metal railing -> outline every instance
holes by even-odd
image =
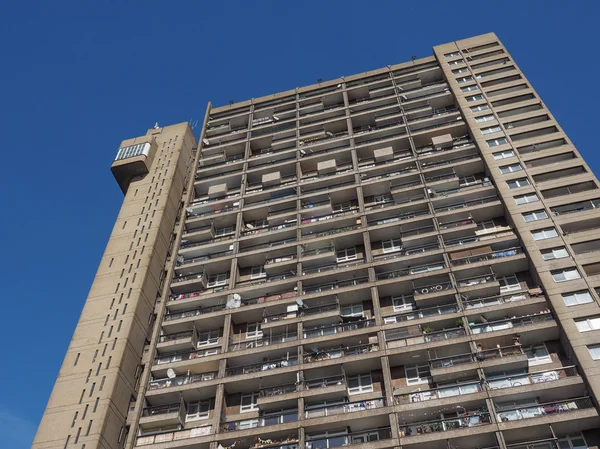
[[[248,419],[221,423],[221,432],[230,432],[250,429],[286,423],[297,422],[298,418],[298,411],[290,411],[286,413],[268,415],[264,415],[258,418],[250,418]]]
[[[436,306],[420,309],[415,310],[392,316],[385,317],[383,318],[387,320],[393,318],[395,319],[395,322],[400,322],[409,321],[422,318],[428,318],[448,314],[455,313],[460,310],[457,303],[451,304]]]
[[[437,293],[454,288],[450,281],[441,281],[439,282],[422,286],[415,286],[413,291],[414,295],[423,295],[433,293]]]
[[[272,360],[266,360],[261,363],[248,365],[237,367],[231,367],[226,369],[226,376],[230,376],[242,374],[248,374],[271,370],[274,369],[288,367],[297,365],[298,361],[297,355],[292,357],[290,357]]]
[[[557,381],[569,377],[574,377],[579,375],[575,366],[567,366],[547,370],[511,375],[507,375],[499,377],[488,378],[486,385],[488,389],[499,389],[542,383]]]
[[[433,331],[418,333],[419,332],[410,331],[405,328],[394,329],[385,332],[384,335],[386,342],[404,340],[406,346],[418,344],[437,342],[461,337],[466,335],[465,329],[460,327],[445,330]]]
[[[168,354],[158,354],[154,360],[154,365],[173,363],[211,356],[221,354],[221,348],[215,347],[216,348],[205,349],[194,351],[175,352]]]
[[[460,417],[413,423],[404,423],[400,424],[400,437],[406,437],[415,436],[430,433],[438,432],[474,427],[491,423],[490,414],[486,411],[484,412],[469,412],[464,416]]]
[[[427,401],[431,400],[447,398],[448,397],[459,396],[477,393],[483,391],[481,381],[477,380],[468,382],[460,383],[450,386],[418,391],[414,392],[401,394],[394,397],[395,403],[398,404],[403,404]]]
[[[447,268],[444,262],[429,264],[405,269],[397,270],[381,273],[376,274],[376,280],[383,280],[425,273],[441,270]]]
[[[305,390],[320,388],[324,388],[332,386],[342,385],[346,385],[346,380],[345,376],[341,375],[335,376],[330,376],[322,378],[316,379],[305,380],[303,384]]]
[[[323,247],[310,250],[303,250],[301,253],[301,257],[307,257],[335,251],[335,247],[332,245],[324,247]]]
[[[364,320],[348,323],[329,325],[319,326],[311,328],[308,328],[304,330],[303,338],[310,338],[324,336],[356,330],[374,326],[376,321],[373,319],[366,319]]]
[[[351,356],[380,350],[378,344],[362,344],[356,346],[325,349],[318,349],[316,350],[312,349],[313,353],[304,356],[304,362],[309,363],[327,360],[335,358]]]
[[[491,202],[497,201],[500,199],[495,195],[493,196],[486,197],[479,199],[470,201],[454,203],[450,205],[439,206],[433,208],[437,212],[441,212],[454,210],[463,208],[470,207]]]
[[[594,406],[590,397],[580,397],[566,400],[548,402],[533,406],[525,406],[513,407],[506,409],[501,408],[496,404],[498,421],[504,422],[541,417],[584,409],[593,408]]]
[[[351,260],[344,262],[330,264],[314,267],[308,268],[302,271],[302,275],[307,275],[317,273],[325,272],[333,270],[363,263],[365,259],[363,258],[359,258],[357,259]]]
[[[147,417],[167,414],[176,413],[180,412],[183,404],[180,402],[176,403],[172,403],[170,404],[153,406],[144,408],[142,412],[142,417]]]
[[[451,260],[451,265],[462,265],[480,262],[495,259],[513,256],[520,254],[523,254],[523,249],[520,247],[514,247],[508,249],[498,250],[488,253],[470,256],[465,257]]]
[[[491,306],[496,305],[504,304],[524,300],[530,298],[529,293],[523,292],[519,292],[521,293],[516,293],[510,296],[506,296],[498,295],[488,297],[468,299],[461,299],[463,306],[466,310]]]
[[[249,349],[292,341],[298,340],[298,334],[295,332],[289,332],[287,333],[264,336],[256,339],[244,339],[246,340],[231,338],[230,343],[229,351],[239,351]]]
[[[386,403],[384,398],[379,398],[364,401],[350,402],[342,404],[335,404],[328,406],[306,406],[305,413],[305,417],[306,419],[344,414],[375,409],[378,408],[385,407]]]
[[[474,354],[470,353],[466,354],[460,354],[441,358],[431,359],[429,363],[431,369],[440,369],[447,368],[467,363],[471,363],[476,361],[481,362],[490,359],[497,359],[505,357],[519,356],[524,355],[523,348],[519,345],[503,347],[479,351]]]
[[[553,321],[553,315],[549,312],[541,312],[540,314],[495,321],[478,324],[470,324],[471,333],[476,334],[485,333],[509,329],[523,326],[536,324],[544,322]]]
[[[313,436],[307,435],[306,440],[306,448],[302,449],[313,449],[326,448],[331,449],[341,447],[345,447],[353,445],[362,445],[366,443],[372,443],[376,441],[391,439],[392,435],[390,428],[376,428],[378,429],[366,430],[352,433],[348,433],[340,435],[327,437],[323,437],[322,434]]]
[[[313,286],[306,286],[303,291],[304,294],[309,294],[346,287],[358,285],[369,282],[368,276],[359,278],[337,281],[320,284]]]
[[[203,382],[216,379],[217,377],[217,372],[205,372],[207,373],[193,374],[173,377],[173,378],[156,379],[150,380],[149,385],[149,390],[154,390],[166,388],[186,385],[194,383]]]

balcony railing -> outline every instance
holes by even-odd
[[[360,259],[350,260],[346,262],[337,263],[318,266],[305,269],[302,272],[303,275],[315,274],[316,273],[326,272],[359,264],[363,263],[365,259],[361,257]]]
[[[466,335],[465,328],[459,327],[445,330],[433,331],[428,332],[424,331],[421,333],[410,331],[405,328],[401,328],[390,330],[385,332],[385,338],[386,342],[396,341],[400,341],[404,340],[406,346],[411,345],[436,342],[458,338]]]
[[[404,269],[392,271],[376,274],[376,279],[379,280],[393,279],[394,278],[431,272],[444,269],[446,266],[444,262],[436,263],[425,265]]]
[[[345,447],[353,445],[362,445],[366,443],[372,443],[376,441],[391,439],[392,435],[390,428],[377,428],[379,429],[366,430],[334,436],[327,437],[319,436],[307,436],[305,445],[305,449],[317,449],[326,448],[331,449],[341,447]]]
[[[312,354],[307,355],[303,358],[305,363],[309,363],[350,356],[377,351],[379,350],[379,344],[362,344],[356,346],[325,349],[312,349]]]
[[[395,319],[395,322],[401,322],[424,318],[429,318],[458,312],[459,308],[457,303],[451,304],[436,306],[415,310],[397,315],[385,317],[386,322],[391,321],[391,319]]]
[[[530,441],[518,443],[511,444],[507,444],[506,447],[508,449],[560,449],[557,439],[546,439],[544,440]]]
[[[311,328],[304,329],[304,338],[310,338],[324,336],[356,330],[374,326],[376,321],[373,319],[368,319],[366,320],[358,321],[349,323],[329,325],[319,326]]]
[[[330,406],[317,406],[315,407],[307,406],[305,412],[305,418],[307,419],[321,417],[338,415],[375,409],[385,407],[386,403],[384,398],[380,398],[378,399],[374,399],[362,401],[343,403],[345,404],[334,404]]]
[[[475,427],[482,425],[490,424],[490,414],[486,411],[480,412],[469,412],[463,416],[454,418],[440,419],[431,421],[412,423],[404,423],[400,424],[400,437],[408,437],[431,433]]]
[[[451,386],[419,391],[417,392],[402,394],[394,397],[396,404],[403,404],[427,401],[431,400],[447,398],[448,397],[459,396],[477,393],[483,390],[482,383],[478,380],[469,382],[459,383]]]
[[[379,260],[391,259],[403,256],[408,256],[426,252],[433,251],[440,249],[440,245],[436,243],[418,247],[406,248],[400,249],[397,251],[380,254],[374,256],[374,259]]]
[[[542,312],[539,314],[520,317],[478,324],[470,324],[471,332],[474,334],[478,334],[515,328],[528,325],[538,324],[544,322],[552,321],[553,317],[551,313],[547,312]]]
[[[179,403],[174,403],[170,404],[147,407],[143,409],[142,414],[143,417],[147,417],[168,414],[177,413],[181,411],[182,407],[182,402],[177,402]]]
[[[243,420],[228,422],[221,423],[221,432],[230,432],[250,429],[286,423],[297,422],[298,418],[298,414],[297,411],[288,411],[290,412],[279,414],[265,415],[258,418],[252,418]]]
[[[329,246],[314,249],[310,250],[303,250],[301,254],[302,257],[308,257],[321,254],[330,252],[335,251],[335,249],[333,245]]]
[[[242,340],[231,338],[231,345],[229,349],[231,351],[237,351],[249,349],[292,341],[298,340],[298,334],[294,332],[289,332],[282,334],[270,335],[259,338]]]
[[[154,390],[178,386],[188,385],[189,384],[203,382],[216,379],[217,377],[217,372],[205,372],[207,373],[185,375],[181,376],[177,376],[172,378],[168,378],[152,380],[149,383],[149,390]]]
[[[504,422],[541,417],[580,410],[584,409],[593,408],[594,406],[590,397],[580,397],[571,399],[544,403],[533,406],[525,406],[513,407],[506,409],[501,408],[496,404],[498,421]]]
[[[438,293],[447,290],[452,289],[453,285],[450,281],[441,281],[439,282],[422,286],[415,286],[413,292],[415,296],[419,295],[423,295],[433,293]]]
[[[476,255],[452,260],[451,263],[453,265],[462,265],[474,263],[507,257],[514,256],[519,254],[523,254],[523,250],[520,246],[507,249],[494,251],[489,253]]]
[[[479,199],[470,201],[454,203],[455,204],[434,207],[435,212],[441,212],[448,211],[470,207],[482,204],[490,203],[491,202],[498,201],[498,196],[490,196]]]
[[[265,283],[275,282],[296,277],[296,272],[288,272],[290,273],[285,273],[269,275],[265,275],[257,278],[252,279],[252,278],[237,282],[237,285],[240,286],[253,285]]]
[[[173,363],[201,358],[219,354],[221,352],[221,348],[216,347],[216,348],[205,349],[194,351],[176,352],[168,354],[160,354],[155,358],[154,363],[156,365],[171,363]]]
[[[530,294],[525,292],[521,292],[508,296],[503,296],[499,295],[487,297],[480,298],[466,299],[462,299],[462,304],[466,310],[504,304],[521,301],[530,298]]]
[[[461,279],[457,279],[457,283],[459,287],[464,288],[496,281],[496,276],[493,274],[486,274],[482,275]]]
[[[237,367],[231,367],[226,369],[226,375],[230,376],[242,374],[248,374],[260,372],[297,365],[299,359],[295,356],[291,357],[272,360],[267,360],[261,363],[248,365]]]
[[[428,163],[422,163],[422,169],[429,169],[442,166],[453,164],[464,161],[476,159],[480,158],[479,153],[474,153],[464,156],[458,157],[436,161]]]
[[[423,209],[416,211],[410,211],[397,214],[397,213],[390,214],[390,218],[380,218],[368,220],[368,224],[374,226],[378,225],[387,224],[399,221],[406,220],[420,216],[429,215],[430,213],[429,209]]]
[[[487,389],[499,389],[542,383],[557,381],[565,378],[579,376],[575,366],[567,366],[553,369],[513,375],[497,376],[491,377],[487,379]]]
[[[346,385],[346,381],[345,376],[341,375],[331,376],[317,379],[305,380],[304,383],[304,389],[308,390],[312,389],[323,388],[339,385]]]
[[[310,294],[352,286],[358,285],[369,282],[368,277],[362,277],[360,278],[352,279],[330,282],[317,285],[313,286],[306,286],[303,291],[304,294]]]
[[[505,357],[519,356],[524,354],[522,347],[519,345],[513,345],[515,346],[510,346],[479,351],[474,354],[468,353],[434,359],[430,360],[429,363],[431,369],[441,369],[478,361],[480,362],[485,360],[498,359]]]

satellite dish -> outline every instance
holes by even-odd
[[[237,300],[241,300],[241,296],[239,294],[235,293],[233,295],[233,299]]]
[[[172,379],[176,377],[176,374],[172,368],[169,368],[167,371],[167,377],[170,379]]]

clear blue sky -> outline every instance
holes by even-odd
[[[2,144],[3,161],[0,248],[2,323],[0,385],[0,448],[19,449],[29,448],[123,198],[109,168],[121,139],[142,135],[153,123],[171,124],[192,118],[202,120],[208,100],[219,106],[231,99],[239,101],[342,76],[431,55],[431,46],[494,30],[597,174],[600,163],[596,116],[600,93],[597,87],[600,3],[595,1],[570,2],[525,0],[496,2],[408,1],[250,1],[14,1],[6,0],[0,10],[0,122],[4,127]]]

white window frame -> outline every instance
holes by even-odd
[[[507,139],[504,137],[500,137],[502,138],[494,139],[486,141],[488,147],[493,147],[503,145],[508,143]]]
[[[208,331],[198,332],[198,336],[197,347],[200,348],[200,347],[213,345],[219,343],[220,330],[210,330]]]
[[[556,228],[552,227],[547,227],[549,228],[545,228],[531,231],[534,241],[544,240],[546,239],[555,238],[559,236],[558,232],[557,232]]]
[[[386,240],[382,241],[382,248],[384,253],[389,253],[398,251],[402,249],[402,244],[401,239],[389,239],[391,240]]]
[[[412,365],[404,365],[405,375],[407,385],[429,384],[431,375],[430,372],[430,368],[428,364],[416,364]],[[408,370],[416,370],[416,377],[409,377]],[[425,376],[423,375],[428,374]]]
[[[528,365],[533,366],[542,364],[551,363],[552,359],[550,352],[546,347],[545,343],[542,343],[538,345],[533,345],[528,347],[524,347],[523,349],[528,358]],[[533,351],[538,351],[540,350],[545,351],[546,354],[542,356],[534,355]],[[530,350],[533,356],[531,359],[528,354],[527,355]]]
[[[523,171],[523,168],[520,163],[516,163],[518,164],[513,164],[499,167],[500,172],[504,175],[518,172]]]
[[[588,345],[587,348],[589,352],[592,359],[595,360],[600,360],[600,344],[595,344],[591,345]]]
[[[260,322],[256,322],[254,323],[246,323],[246,338],[249,339],[253,339],[260,338],[264,335],[261,329],[261,324]]]
[[[265,278],[266,276],[266,271],[264,266],[255,266],[251,268],[250,278],[253,279],[251,280]]]
[[[579,272],[575,267],[570,267],[572,268],[567,268],[560,270],[551,271],[552,277],[555,283],[559,283],[568,281],[581,279],[581,276]]]
[[[515,156],[514,150],[510,149],[509,150],[505,150],[500,152],[492,153],[494,160],[500,160]]]
[[[500,292],[502,293],[510,291],[520,290],[521,286],[517,276],[513,274],[513,275],[504,276],[497,279],[500,284]]]
[[[469,102],[479,101],[484,99],[483,95],[481,94],[476,95],[467,97],[466,96],[466,101]]]
[[[600,330],[600,316],[594,316],[592,317],[582,318],[574,320],[577,328],[581,334],[582,333],[596,330]]]
[[[527,222],[540,221],[538,220],[548,219],[549,217],[546,211],[542,209],[525,213],[522,214],[524,221]],[[531,219],[526,218],[531,216]]]
[[[233,234],[234,231],[233,226],[229,226],[223,228],[215,229],[214,234],[215,232],[215,237],[221,237]]]
[[[476,113],[474,112],[479,112],[487,110],[490,110],[490,108],[488,104],[484,104],[480,105],[474,106],[470,108],[471,112]]]
[[[488,114],[490,115],[486,115],[480,116],[475,118],[476,123],[482,123],[495,120],[495,118],[493,114]]]
[[[561,296],[567,307],[573,306],[592,303],[594,300],[591,294],[588,290],[581,290],[562,294]]]
[[[558,447],[561,448],[564,446],[560,443],[566,443],[570,449],[588,449],[589,447],[587,442],[584,436],[581,433],[568,435],[558,439]],[[583,445],[576,445],[572,441],[576,439],[579,439],[583,441]]]
[[[460,51],[456,51],[452,52],[444,54],[444,57],[447,58],[447,59],[456,57],[461,56],[461,55]]]
[[[456,79],[456,82],[460,84],[461,83],[470,82],[468,81],[473,81],[473,77],[469,75],[470,76],[466,76],[459,78]],[[466,72],[467,71],[469,70],[465,68]]]
[[[344,306],[341,309],[340,315],[343,316],[364,316],[364,310],[363,305],[362,303],[358,303],[356,304],[352,304]]]
[[[565,246],[561,246],[563,247],[558,247],[547,249],[541,251],[542,258],[547,261],[569,257],[569,253]]]
[[[338,263],[347,261],[356,260],[357,258],[357,251],[356,247],[350,247],[348,248],[342,249],[337,251],[336,254],[336,260]]]
[[[482,135],[486,135],[498,132],[501,132],[501,127],[497,125],[495,126],[489,127],[480,129]]]
[[[187,408],[185,422],[195,421],[209,419],[210,415],[211,404],[211,400],[205,400],[203,401],[199,401],[188,403]],[[192,410],[197,410],[193,412]]]
[[[516,179],[508,181],[507,182],[507,186],[511,189],[519,188],[529,186],[531,185],[528,179],[529,178],[518,178],[520,179]]]
[[[372,378],[371,373],[367,373],[369,374],[364,374],[353,376],[348,377],[348,394],[351,395],[369,393],[374,391]],[[354,380],[358,382],[358,386],[354,387],[350,387],[350,383]]]
[[[227,273],[222,273],[211,275],[208,277],[207,286],[209,288],[226,285],[228,278],[227,280],[228,273],[226,272]]]
[[[390,195],[392,194],[382,194],[380,195],[374,195],[374,203],[377,204],[384,204],[392,200],[394,198]]]
[[[398,295],[391,297],[392,300],[394,312],[409,312],[414,310],[415,304],[414,295]]]
[[[539,201],[539,197],[534,193],[531,193],[527,194],[516,196],[514,198],[517,205],[520,205],[532,203]]]
[[[466,93],[470,92],[479,91],[480,90],[478,86],[476,85],[471,85],[469,86],[461,87],[461,92]]]
[[[465,73],[469,72],[469,69],[465,67],[461,68],[452,70],[452,73],[456,75],[463,73]]]
[[[449,67],[450,66],[457,65],[464,62],[464,60],[462,59],[459,60],[448,62]]]
[[[246,413],[255,411],[259,410],[258,404],[257,402],[259,397],[259,393],[255,392],[249,393],[242,393],[240,400],[240,413]],[[244,401],[249,399],[250,403],[244,406]]]

